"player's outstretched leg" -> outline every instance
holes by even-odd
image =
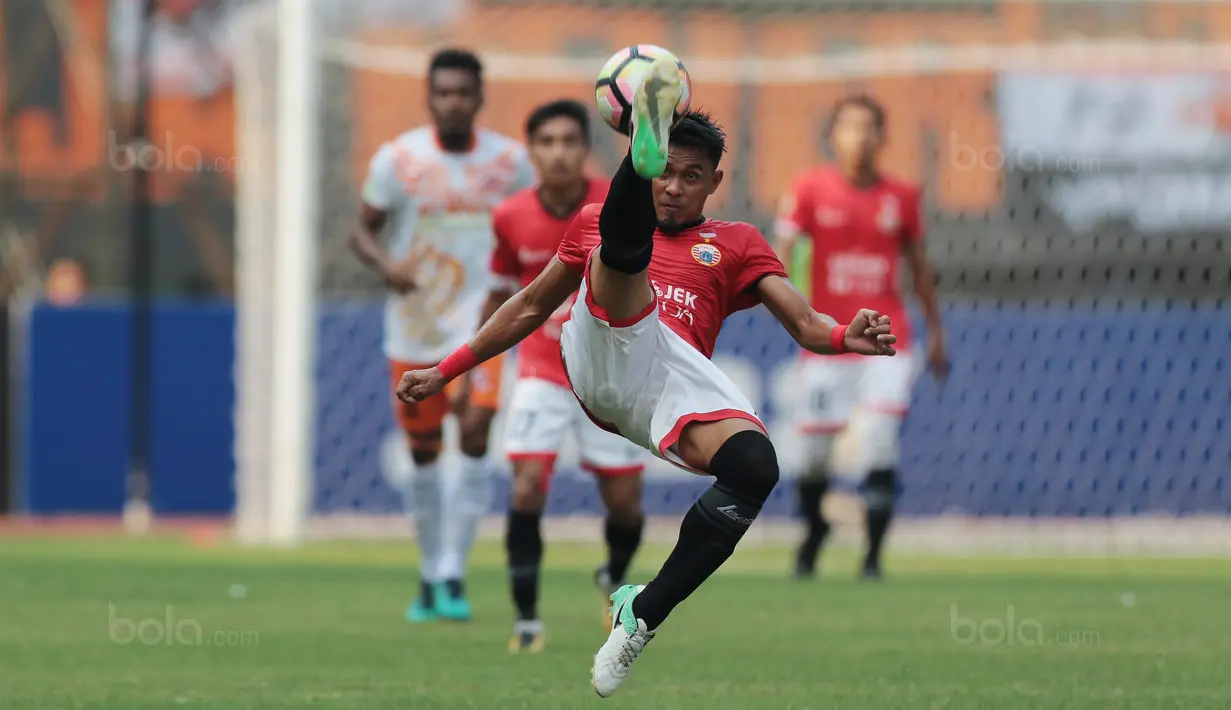
[[[654,298],[646,273],[651,259],[653,238],[658,223],[653,197],[651,181],[666,170],[669,136],[675,109],[683,89],[677,64],[669,60],[658,60],[652,64],[633,98],[630,150],[613,177],[599,219],[601,244],[598,260],[592,265],[589,287],[596,302],[605,309],[612,319],[622,320],[640,313]]]
[[[673,609],[689,596],[730,557],[780,478],[776,453],[768,437],[753,424],[740,418],[685,426],[677,450],[689,464],[708,471],[718,480],[695,502],[683,519],[677,544],[655,579],[645,586],[626,585],[612,595],[613,630],[597,654],[592,669],[592,686],[601,697],[611,697],[627,677],[629,669]]]

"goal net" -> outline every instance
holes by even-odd
[[[1229,44],[1169,39],[986,41],[977,17],[928,15],[940,35],[860,46],[833,40],[818,54],[813,30],[826,25],[826,13],[767,16],[753,27],[719,10],[616,9],[583,3],[527,6],[427,2],[412,13],[386,9],[355,17],[322,3],[298,35],[285,11],[296,2],[250,3],[236,28],[238,144],[244,160],[238,199],[237,509],[241,537],[251,540],[408,535],[399,489],[413,466],[393,419],[388,371],[381,349],[382,286],[345,247],[368,161],[383,141],[426,121],[425,69],[433,48],[454,43],[475,48],[486,64],[485,126],[517,138],[532,107],[565,96],[591,104],[593,78],[610,52],[629,43],[652,42],[676,49],[692,72],[697,104],[711,111],[731,133],[727,180],[709,207],[712,214],[752,222],[768,232],[778,199],[797,172],[825,158],[824,121],[834,100],[849,91],[868,91],[884,103],[889,117],[886,168],[925,185],[929,253],[935,263],[956,370],[945,387],[923,376],[904,432],[901,543],[956,549],[979,544],[1015,550],[1024,544],[1104,549],[1193,548],[1195,516],[1224,526],[1231,501],[1220,464],[1231,458],[1225,430],[1231,398],[1226,376],[1174,339],[1169,307],[1210,325],[1195,337],[1231,357],[1231,320],[1214,302],[1231,280],[1224,225],[1231,223]],[[770,424],[788,478],[800,470],[803,449],[792,422],[779,415],[794,394],[789,371],[796,347],[761,308],[730,318],[714,358],[746,392]],[[572,518],[600,515],[600,502],[572,447],[562,453],[547,512],[562,535]],[[654,460],[647,475],[645,508],[650,516],[679,517],[707,483]],[[860,460],[858,419],[840,439],[835,461],[840,483],[830,512],[841,528],[855,529],[862,513],[851,491]],[[787,536],[794,506],[791,486],[782,485],[767,505],[761,536]],[[598,129],[592,168],[609,176],[624,149],[615,133]],[[496,418],[491,459],[502,467],[502,421]],[[508,477],[492,511],[504,510]],[[874,13],[845,21],[881,23]]]

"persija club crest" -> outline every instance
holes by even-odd
[[[708,243],[697,244],[692,246],[691,251],[692,256],[697,262],[705,266],[712,267],[718,265],[721,260],[721,251],[715,246]]]

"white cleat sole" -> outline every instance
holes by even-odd
[[[678,67],[672,60],[660,59],[654,62],[648,70],[642,83],[634,97],[633,106],[634,110],[632,144],[632,154],[635,168],[642,179],[652,179],[662,174],[666,168],[669,134],[674,122],[674,113],[683,91]]]

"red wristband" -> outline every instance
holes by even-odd
[[[838,324],[831,329],[830,340],[830,344],[836,354],[842,354],[848,352],[844,341],[849,325]]]
[[[476,367],[480,361],[467,343],[456,350],[439,363],[438,368],[444,378],[450,381]]]

